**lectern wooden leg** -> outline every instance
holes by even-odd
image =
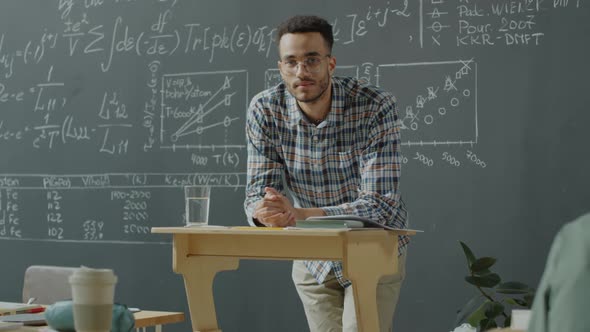
[[[343,262],[343,268],[344,276],[353,282],[353,290],[357,323],[359,332],[380,332],[376,293],[377,283],[382,276],[394,274],[397,270],[397,241],[393,240],[391,243],[385,242],[380,243],[375,241],[362,241],[355,243],[350,243],[346,250]]]
[[[191,255],[189,250],[190,244],[190,237],[185,234],[175,234],[173,245],[173,269],[175,272],[183,275],[193,332],[222,332],[218,327],[212,288],[215,275],[220,271],[237,269],[239,264],[239,259],[235,257],[203,256]]]
[[[230,257],[218,257],[194,256],[189,258],[190,263],[186,265],[183,274],[193,331],[204,332],[221,332],[218,326],[212,288],[215,275],[220,271],[237,269],[239,264],[239,259]]]

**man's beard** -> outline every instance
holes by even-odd
[[[297,97],[295,91],[296,93],[296,88],[294,83],[290,91],[297,101],[303,103],[313,103],[321,99],[321,97],[325,94],[328,89],[329,85],[329,81],[330,77],[328,72],[328,75],[326,81],[316,82],[321,90],[317,95],[306,99],[302,99]],[[305,82],[305,79],[301,80]]]

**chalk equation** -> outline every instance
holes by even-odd
[[[277,65],[276,25],[279,18],[258,12],[250,17],[237,6],[182,0],[73,0],[33,1],[4,0],[0,5],[3,18],[0,22],[0,150],[4,153],[0,170],[0,239],[140,243],[157,241],[148,232],[154,221],[168,220],[171,225],[182,225],[182,185],[193,184],[240,190],[245,184],[246,152],[245,117],[253,94],[282,82]],[[554,38],[580,38],[562,34],[570,30],[554,28],[549,22],[577,22],[581,12],[589,10],[587,0],[384,0],[346,3],[326,15],[334,30],[334,56],[338,59],[335,75],[355,77],[392,92],[397,99],[401,127],[402,163],[418,170],[439,168],[445,171],[489,170],[495,160],[481,144],[490,132],[479,132],[485,109],[478,98],[497,78],[490,77],[488,62],[497,55],[520,59],[517,65],[529,66],[530,55],[550,49]],[[308,12],[324,12],[321,3],[297,3]],[[570,43],[586,43],[585,38]]]

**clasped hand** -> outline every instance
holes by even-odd
[[[259,222],[268,227],[281,227],[294,226],[296,218],[296,210],[288,199],[274,188],[266,187],[265,190],[265,196],[256,206],[253,213],[253,217],[257,219]]]

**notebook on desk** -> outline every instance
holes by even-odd
[[[27,310],[41,308],[43,307],[37,304],[30,304],[14,302],[0,302],[0,315],[7,314],[11,314],[9,313],[15,314],[19,312],[23,312]]]
[[[364,226],[363,222],[357,220],[337,219],[307,219],[305,220],[297,220],[295,227],[300,228],[341,228],[348,229],[363,228]]]
[[[35,314],[22,314],[8,315],[0,316],[0,322],[11,323],[20,323],[26,326],[38,326],[47,325],[45,318],[44,313],[39,313]]]
[[[18,329],[24,325],[21,323],[4,322],[0,321],[0,331],[7,331],[14,330]]]
[[[356,229],[361,228],[380,228],[390,230],[421,232],[420,230],[401,229],[387,225],[382,224],[370,219],[354,215],[330,215],[328,216],[316,216],[310,217],[304,220],[298,220],[296,223],[298,227],[310,228],[315,227],[344,228]]]

